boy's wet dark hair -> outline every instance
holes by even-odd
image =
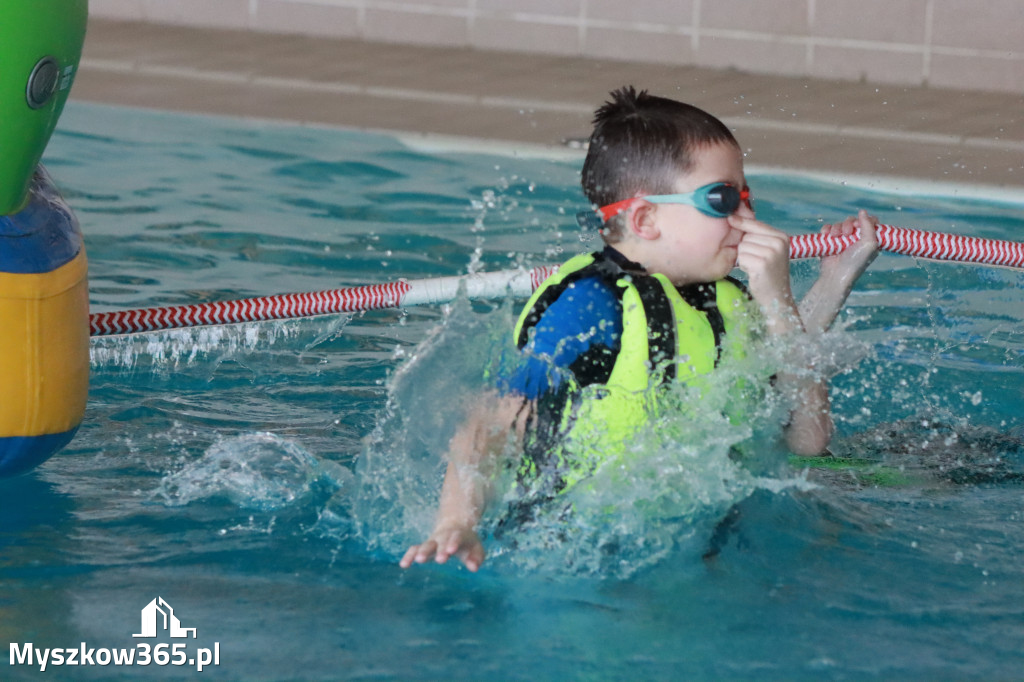
[[[739,146],[731,131],[716,117],[694,106],[666,98],[650,95],[645,90],[638,93],[632,85],[611,92],[611,99],[596,111],[586,159],[583,166],[581,180],[584,193],[595,207],[608,205],[640,194],[671,194],[678,175],[691,171],[694,150],[721,142]],[[618,241],[615,228],[618,221],[613,220],[603,232],[607,241]]]

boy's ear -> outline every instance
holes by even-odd
[[[642,239],[649,240],[657,239],[660,235],[660,229],[657,225],[656,218],[657,209],[655,205],[644,201],[638,201],[628,216],[628,226],[630,231]]]

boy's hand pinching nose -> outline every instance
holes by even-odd
[[[748,274],[751,294],[765,306],[769,299],[781,297],[788,298],[789,286],[789,238],[786,234],[755,219],[734,214],[728,217],[729,225],[743,233],[738,245],[737,261],[736,266]]]

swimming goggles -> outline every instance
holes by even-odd
[[[742,202],[752,209],[752,193],[747,185],[742,190],[728,182],[716,182],[698,188],[691,193],[658,195],[644,195],[627,199],[598,208],[595,212],[582,212],[577,215],[577,219],[581,226],[587,228],[599,228],[606,222],[616,215],[631,208],[632,204],[640,200],[652,203],[681,204],[692,206],[705,215],[718,218],[728,217],[737,211]]]

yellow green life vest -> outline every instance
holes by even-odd
[[[660,387],[671,382],[696,383],[714,369],[723,353],[741,358],[751,333],[749,298],[738,283],[730,279],[684,288],[693,304],[663,275],[626,271],[600,253],[575,256],[560,267],[557,273],[542,283],[524,308],[513,334],[520,349],[529,342],[529,333],[549,306],[576,281],[595,275],[606,280],[622,305],[622,332],[619,348],[608,357],[585,357],[573,364],[570,378],[559,391],[541,398],[520,476],[522,481],[555,474],[554,493],[563,490],[589,475],[602,461],[625,454],[627,440],[659,412]]]

